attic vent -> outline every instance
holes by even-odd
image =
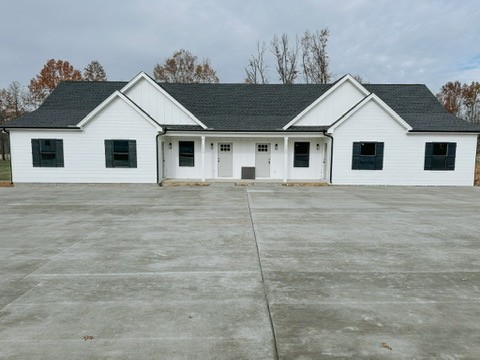
[[[255,179],[255,167],[242,167],[241,170],[241,179]]]

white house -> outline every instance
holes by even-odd
[[[480,129],[447,113],[426,86],[415,84],[361,84],[348,74],[333,84],[324,85],[181,84],[157,83],[143,72],[129,82],[62,82],[37,110],[11,123],[4,129],[10,133],[13,183],[160,183],[165,179],[205,181],[250,178],[283,182],[322,181],[335,184],[430,185],[473,185],[477,137]]]

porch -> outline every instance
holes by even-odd
[[[199,134],[191,133],[169,132],[159,138],[158,146],[159,166],[159,182],[165,180],[174,182],[180,180],[190,182],[227,182],[250,181],[280,183],[302,182],[313,183],[318,182],[323,183],[327,182],[329,173],[330,139],[322,134],[314,133],[290,134],[286,136],[280,136],[276,134],[258,134],[253,133],[235,134],[217,134],[207,133]]]
[[[165,187],[178,187],[185,186],[189,187],[218,185],[245,186],[259,186],[263,185],[272,186],[309,186],[313,187],[322,186],[327,186],[330,184],[326,181],[312,180],[301,180],[303,181],[288,179],[286,183],[281,180],[261,179],[248,180],[246,179],[207,179],[203,181],[196,179],[167,179],[162,180],[159,185]]]

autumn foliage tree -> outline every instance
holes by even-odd
[[[480,82],[473,82],[469,84],[462,84],[458,81],[454,81],[452,82],[448,82],[442,86],[439,92],[436,96],[447,111],[463,119],[476,124],[480,124]]]
[[[156,80],[161,82],[192,83],[218,83],[219,79],[216,74],[216,72],[212,67],[209,59],[205,59],[201,62],[199,62],[197,56],[195,56],[189,51],[181,49],[177,51],[169,58],[165,59],[164,64],[156,64],[153,70],[153,75]]]
[[[86,68],[84,70],[83,76],[83,80],[88,81],[106,81],[107,79],[106,73],[103,67],[97,60],[93,60],[92,62],[88,64]]]
[[[29,89],[32,100],[36,106],[40,105],[45,99],[56,87],[61,81],[68,80],[82,80],[82,75],[80,71],[76,69],[67,61],[50,59],[44,66],[38,75],[30,81]]]
[[[460,112],[462,104],[462,85],[458,80],[453,82],[448,82],[441,87],[440,92],[436,95],[438,99],[443,105],[446,110],[451,113],[457,116],[460,116]]]

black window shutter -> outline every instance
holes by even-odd
[[[352,162],[352,169],[357,170],[355,169],[359,169],[360,159],[361,147],[361,143],[359,142],[355,142],[353,143]]]
[[[33,167],[41,167],[40,148],[40,140],[38,139],[31,139],[32,149],[32,155],[33,163]]]
[[[449,143],[448,146],[447,158],[446,167],[447,170],[455,170],[455,166],[456,150],[456,143]]]
[[[105,140],[105,155],[106,167],[108,168],[112,168],[113,166],[113,140]]]
[[[378,170],[382,170],[383,168],[383,163],[384,147],[384,143],[382,142],[377,142],[376,145],[376,150],[375,165],[375,169]]]
[[[56,166],[59,167],[64,167],[64,163],[63,144],[63,140],[55,140],[55,150]]]
[[[424,170],[431,170],[432,166],[433,152],[433,143],[429,142],[428,141],[425,145],[425,155],[424,166]]]
[[[129,140],[129,167],[132,168],[136,168],[137,166],[137,157],[136,144],[136,140]]]

